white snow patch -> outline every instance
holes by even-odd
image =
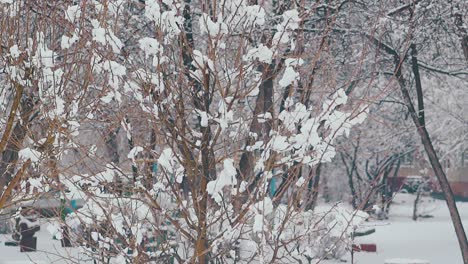
[[[10,55],[14,58],[16,59],[17,58],[20,56],[20,52],[18,47],[16,44],[11,47],[10,48]]]
[[[51,222],[53,223],[49,223],[48,227],[47,225],[47,230],[51,235],[56,237],[58,239],[62,239],[62,231],[59,223],[55,222]]]
[[[264,44],[259,44],[258,48],[253,48],[249,50],[243,59],[246,61],[252,61],[257,58],[260,62],[267,63],[272,63],[273,51],[268,48],[269,47],[262,45]]]
[[[30,159],[33,162],[38,162],[41,155],[41,153],[28,147],[23,149],[18,152],[19,158],[22,160],[26,160]]]
[[[163,48],[162,47],[156,39],[147,37],[145,37],[139,40],[140,49],[142,49],[145,53],[147,58],[148,57],[152,55],[156,55],[163,52]]]
[[[383,262],[386,264],[430,264],[430,262],[426,260],[416,259],[409,259],[399,258],[396,258],[392,259],[388,259]]]
[[[215,22],[211,21],[211,17],[204,13],[200,16],[199,22],[200,30],[202,34],[204,33],[208,33],[211,37],[215,37],[219,34],[226,34],[228,33],[228,29],[226,24],[222,22],[219,22],[219,21],[223,20],[221,16],[218,17],[218,22]]]
[[[296,80],[298,79],[300,75],[291,67],[287,67],[285,70],[285,71],[282,78],[279,82],[279,85],[283,87],[286,87],[290,85]]]
[[[137,154],[143,151],[144,150],[143,147],[139,146],[134,147],[128,154],[127,157],[132,160],[134,161]]]
[[[81,14],[81,11],[80,6],[76,5],[74,6],[69,6],[65,12],[65,18],[71,22],[73,23],[77,21],[76,20],[80,18]]]
[[[207,191],[213,198],[217,203],[221,203],[222,199],[223,188],[227,186],[233,186],[237,185],[236,174],[237,174],[233,159],[225,159],[223,163],[224,168],[220,173],[217,179],[209,182],[207,186]]]

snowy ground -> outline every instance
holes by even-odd
[[[73,256],[75,260],[80,256],[79,250],[74,248],[62,248],[59,240],[53,240],[51,235],[47,230],[48,223],[45,222],[45,219],[42,219],[41,230],[36,233],[37,241],[37,252],[21,253],[19,247],[5,246],[4,241],[11,241],[11,235],[0,235],[0,264],[28,264],[32,263],[37,264],[51,264],[72,263],[66,260],[71,256]],[[79,263],[93,263],[91,262],[87,262],[83,260]],[[85,259],[83,255],[81,259]]]
[[[377,253],[370,253],[364,252],[355,254],[354,264],[384,264],[386,259],[401,258],[428,260],[432,264],[463,264],[455,234],[452,226],[447,208],[444,201],[434,200],[428,197],[423,198],[420,208],[420,213],[435,216],[431,218],[421,219],[416,222],[411,219],[413,206],[414,196],[407,194],[399,194],[395,199],[390,211],[390,219],[385,221],[375,221],[367,222],[366,225],[377,229],[374,234],[363,237],[357,238],[357,243],[375,243],[377,247]],[[65,260],[70,256],[79,257],[81,253],[76,249],[63,249],[58,240],[53,240],[47,229],[48,224],[44,223],[37,235],[38,239],[38,252],[30,253],[19,253],[19,247],[5,247],[4,242],[10,240],[11,235],[0,235],[0,264],[24,264],[35,263],[39,264],[60,263],[69,263]],[[466,230],[468,226],[468,203],[457,203]],[[323,261],[324,264],[334,264],[340,262]],[[350,256],[346,256],[347,263],[350,263]],[[91,263],[84,260],[78,263]]]
[[[375,226],[376,230],[374,234],[359,238],[356,242],[363,243],[375,243],[377,246],[377,253],[372,253],[362,252],[355,255],[355,264],[383,264],[386,259],[400,258],[428,260],[432,264],[463,264],[461,255],[458,244],[445,201],[435,200],[428,197],[424,199],[420,206],[420,213],[435,216],[432,218],[420,219],[416,222],[411,219],[412,215],[414,196],[407,194],[399,194],[395,199],[390,210],[390,219],[387,221],[376,221],[366,224],[371,226]],[[468,227],[468,203],[460,203],[457,204],[465,229]]]

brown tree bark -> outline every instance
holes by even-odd
[[[194,176],[198,179],[192,179],[192,190],[196,189],[192,192],[195,210],[198,219],[197,230],[197,235],[195,243],[195,251],[192,260],[193,262],[197,261],[200,264],[204,264],[209,262],[209,255],[211,247],[209,243],[207,232],[208,225],[207,220],[208,197],[207,188],[208,182],[216,178],[216,173],[214,153],[211,141],[212,139],[212,132],[209,124],[204,127],[201,122],[201,117],[199,117],[198,123],[202,136],[200,149],[201,159],[201,163],[199,167],[194,170],[198,172]],[[196,80],[190,76],[189,71],[194,70],[192,52],[194,45],[193,32],[192,34],[193,24],[193,18],[190,7],[191,0],[185,0],[185,7],[183,11],[183,15],[185,19],[184,28],[185,33],[181,41],[183,60],[184,65],[186,69],[186,75],[190,85],[193,95],[192,101],[196,109],[209,113],[212,100],[212,92],[210,88],[210,75],[209,71],[204,71],[203,80]],[[189,159],[193,160],[193,156],[189,154]],[[216,6],[208,7],[210,10]]]
[[[11,133],[6,139],[6,144],[1,156],[0,165],[0,190],[4,189],[12,179],[15,170],[15,166],[18,160],[18,152],[21,148],[27,133],[27,128],[30,122],[32,112],[34,107],[31,98],[27,97],[21,100],[20,107],[20,111],[22,122],[17,121]]]

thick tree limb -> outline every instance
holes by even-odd
[[[14,122],[15,117],[18,110],[23,93],[23,88],[21,85],[15,84],[14,86],[16,90],[15,99],[14,97],[13,103],[11,107],[6,127],[0,142],[0,154],[4,151],[11,134]]]
[[[423,96],[422,87],[419,70],[418,62],[416,45],[412,43],[411,47],[412,65],[412,69],[415,81],[416,90],[417,94],[418,108],[418,116],[420,125],[425,126],[424,104]]]
[[[31,164],[31,160],[29,158],[23,165],[13,178],[9,183],[6,189],[2,194],[1,198],[0,199],[0,209],[2,209],[10,197],[13,190],[16,187],[23,175],[28,166]]]
[[[406,83],[401,70],[401,66],[402,64],[399,56],[394,56],[395,70],[395,75],[399,83],[403,98],[409,110],[411,118],[412,118],[427,154],[432,167],[442,189],[452,220],[463,256],[464,263],[468,263],[468,244],[466,234],[458,211],[450,185],[440,163],[439,159],[434,148],[428,132],[425,126],[420,123],[419,115],[417,113],[407,88]]]

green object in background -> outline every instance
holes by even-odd
[[[66,217],[66,216],[74,211],[75,208],[76,210],[77,205],[76,200],[72,200],[71,202],[71,206],[72,208],[66,206],[66,201],[65,199],[61,199],[61,203],[60,210],[61,218],[64,222]]]
[[[276,178],[271,178],[270,182],[270,186],[269,191],[270,197],[273,197],[275,195],[276,189],[276,180],[277,182]]]

